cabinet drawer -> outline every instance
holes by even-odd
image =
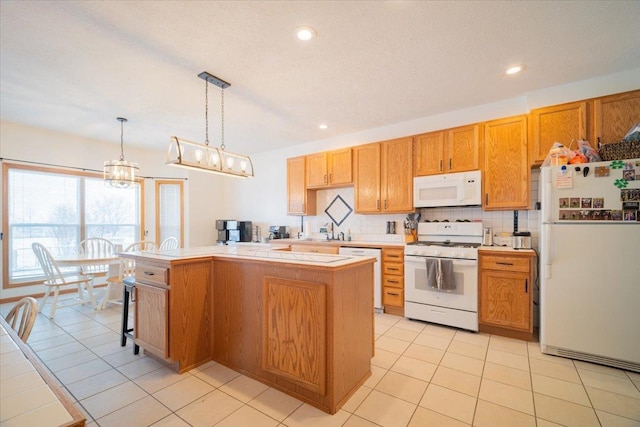
[[[383,287],[383,305],[387,306],[402,307],[404,306],[404,298],[402,289]]]
[[[529,258],[504,255],[482,255],[481,258],[480,269],[487,269],[508,271],[521,272],[529,272]]]
[[[168,269],[161,267],[146,265],[137,265],[135,271],[135,280],[140,282],[150,284],[163,285],[168,286]]]
[[[385,275],[394,275],[403,276],[404,274],[404,264],[400,263],[387,263],[383,262],[382,273]]]
[[[390,287],[403,289],[404,287],[404,278],[399,276],[388,275],[384,275],[382,281],[382,285],[385,287]]]
[[[383,249],[382,254],[382,261],[397,262],[403,262],[404,250],[402,249]]]

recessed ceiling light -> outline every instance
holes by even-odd
[[[518,65],[510,67],[506,70],[506,74],[511,75],[519,73],[523,68],[523,66]]]
[[[320,129],[324,130],[328,128],[328,125],[323,123],[324,124],[320,124],[319,127]]]
[[[297,27],[295,34],[298,39],[303,41],[307,41],[313,38],[316,34],[315,30],[309,27],[299,27],[298,29]]]

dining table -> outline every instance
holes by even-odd
[[[21,341],[17,334],[5,320],[0,315],[0,349],[2,372],[0,379],[0,425],[9,427],[13,426],[70,427],[82,427],[86,425],[86,417],[73,402],[72,398],[58,380],[42,363],[31,349]]]
[[[78,254],[70,255],[55,257],[54,258],[59,267],[78,267],[101,266],[108,266],[107,277],[117,276],[120,266],[120,258],[118,254],[108,255]],[[102,306],[101,302],[97,302],[97,299],[93,291],[93,286],[91,289],[87,289],[89,299],[94,307],[97,309]],[[102,298],[107,298],[106,291],[105,294]]]

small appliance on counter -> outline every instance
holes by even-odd
[[[216,220],[217,242],[221,243],[225,243],[229,241],[236,242],[252,242],[252,221],[220,220]]]
[[[531,244],[531,233],[527,231],[516,231],[518,232],[513,232],[512,237],[512,247],[515,249],[531,249],[532,245]]]
[[[289,227],[285,226],[270,226],[269,229],[269,234],[271,239],[282,239],[289,238],[290,236],[289,231]]]

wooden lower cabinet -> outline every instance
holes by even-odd
[[[373,318],[373,268],[369,260],[345,269],[336,269],[217,258],[214,262],[213,300],[214,330],[213,360],[332,414],[339,409],[370,375],[370,363],[373,356],[374,329]]]
[[[169,305],[169,289],[137,282],[135,288],[135,315],[134,332],[135,342],[144,349],[164,359],[169,359],[169,340],[168,329],[169,315],[168,311]]]
[[[264,370],[288,379],[302,387],[319,394],[324,395],[326,391],[326,287],[315,284],[272,277],[266,277],[263,283],[264,313],[263,355],[262,366]]]
[[[534,255],[533,251],[511,252],[499,252],[493,251],[485,253],[479,251],[479,327],[479,331],[532,341],[533,337],[533,269]]]
[[[211,258],[197,259],[173,263],[166,261],[146,262],[140,260],[136,260],[136,279],[135,292],[136,298],[134,322],[134,341],[145,351],[163,359],[176,363],[179,372],[183,372],[211,360],[211,301],[212,295],[210,284],[212,275]]]
[[[395,315],[404,316],[404,250],[400,248],[398,249],[382,249],[382,301],[385,313],[389,313]]]

